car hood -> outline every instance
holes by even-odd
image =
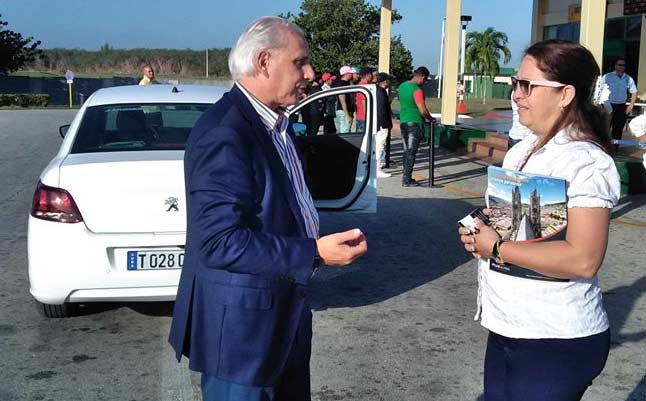
[[[183,151],[148,151],[144,152],[115,152],[68,155],[60,165],[59,186],[71,194],[76,203],[88,229],[96,233],[155,233],[186,232],[186,211],[183,169]]]

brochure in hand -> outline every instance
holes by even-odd
[[[561,240],[565,238],[567,223],[567,182],[562,179],[499,168],[494,166],[489,166],[488,174],[487,207],[492,210],[489,219],[489,225],[496,230],[502,239],[516,241],[534,241]],[[569,280],[549,277],[528,269],[508,263],[499,263],[491,257],[490,262],[490,269],[500,273],[528,279],[563,282]]]

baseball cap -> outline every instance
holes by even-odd
[[[360,74],[360,69],[357,67],[351,67],[353,71],[353,73]]]
[[[323,81],[327,81],[332,78],[332,75],[328,72],[324,72],[326,73],[323,73],[321,78]]]
[[[346,65],[347,66],[342,66],[339,71],[340,75],[344,75],[349,73],[353,73],[353,69],[350,67]]]
[[[344,65],[339,71],[339,73],[340,75],[351,74],[354,72],[352,69],[353,68],[346,65]]]
[[[376,79],[377,83],[383,82],[391,79],[391,76],[389,74],[382,72],[378,73],[378,74]]]
[[[417,75],[421,75],[426,77],[427,79],[430,75],[430,73],[428,69],[424,66],[421,66],[414,70],[414,74]]]

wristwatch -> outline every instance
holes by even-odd
[[[501,245],[505,242],[504,240],[500,239],[498,239],[494,244],[491,254],[492,258],[496,260],[500,263],[503,264],[505,263],[501,255],[500,250]]]

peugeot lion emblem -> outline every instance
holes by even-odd
[[[165,204],[168,205],[168,209],[166,211],[168,212],[172,210],[176,212],[180,211],[179,210],[178,205],[178,198],[174,197],[169,197],[165,200]]]

